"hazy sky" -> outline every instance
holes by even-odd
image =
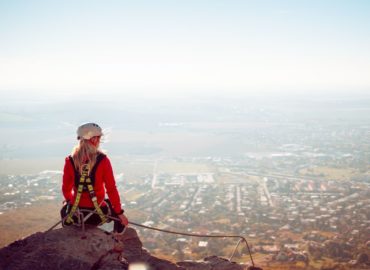
[[[0,91],[4,94],[10,90],[62,90],[72,93],[90,90],[155,92],[159,94],[175,91],[232,91],[249,92],[265,90],[274,91],[364,91],[370,91],[370,0],[352,0],[266,1],[262,0],[162,1],[36,1],[0,0]]]

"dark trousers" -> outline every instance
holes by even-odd
[[[102,211],[105,215],[109,215],[115,218],[118,218],[118,216],[114,211],[112,207],[111,202],[107,199],[105,199],[106,205],[100,207]],[[85,224],[93,225],[96,226],[101,225],[102,221],[99,215],[95,212],[96,213],[91,214],[87,220],[86,219]],[[67,204],[63,206],[60,212],[61,216],[62,219],[68,215],[72,208],[71,204],[67,203]],[[125,226],[120,223],[122,222],[114,220],[114,232],[116,232],[121,233],[124,229]],[[84,217],[85,217],[91,213],[90,211],[95,211],[95,208],[87,208],[79,207],[79,211],[82,212]],[[78,217],[74,213],[73,217],[74,223],[78,223]],[[108,218],[107,221],[108,223],[112,221],[113,220]],[[67,226],[70,224],[63,223],[63,225]]]

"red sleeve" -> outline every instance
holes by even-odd
[[[73,195],[74,177],[74,172],[73,167],[68,157],[65,159],[65,163],[63,173],[63,177],[62,190],[64,198],[68,201],[72,201]]]
[[[117,189],[112,167],[110,161],[108,157],[107,157],[101,162],[104,162],[104,176],[105,186],[109,199],[111,202],[115,213],[119,214],[122,210],[121,206],[120,197]]]

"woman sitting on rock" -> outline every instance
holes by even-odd
[[[65,159],[62,190],[65,200],[65,204],[61,211],[61,216],[63,221],[63,225],[66,226],[79,222],[79,218],[83,217],[85,224],[97,225],[111,221],[104,215],[109,215],[118,218],[121,222],[114,220],[114,232],[121,233],[128,224],[128,220],[121,206],[120,197],[117,189],[111,164],[109,159],[99,148],[101,136],[103,136],[102,130],[96,123],[88,123],[80,126],[77,130],[77,138],[79,141],[78,145],[74,148],[72,154]],[[105,193],[107,193],[109,200],[105,198]],[[80,216],[78,213],[84,213]]]

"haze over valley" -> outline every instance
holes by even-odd
[[[122,201],[129,218],[147,225],[197,233],[217,233],[224,232],[245,235],[251,243],[257,262],[274,267],[288,263],[293,267],[317,267],[335,262],[348,266],[359,254],[368,253],[370,221],[370,172],[369,168],[370,100],[366,95],[328,96],[255,95],[236,98],[232,96],[216,97],[195,96],[178,98],[132,97],[94,101],[87,96],[70,101],[35,97],[29,101],[12,97],[6,102],[2,101],[1,128],[0,225],[8,234],[0,243],[4,245],[30,233],[42,222],[44,230],[58,221],[58,210],[63,199],[61,195],[61,181],[64,158],[70,153],[76,141],[75,127],[84,122],[95,121],[105,128],[106,135],[102,145],[111,159]],[[145,246],[155,254],[178,260],[198,259],[214,254],[228,256],[236,243],[230,241],[184,238],[171,235],[162,235],[145,230],[139,232]],[[248,260],[246,250],[240,250],[236,258],[239,262]],[[28,229],[20,236],[19,227],[33,219]],[[88,102],[87,110],[75,110]],[[8,224],[10,216],[12,221],[19,224]],[[36,214],[27,213],[27,208]]]

